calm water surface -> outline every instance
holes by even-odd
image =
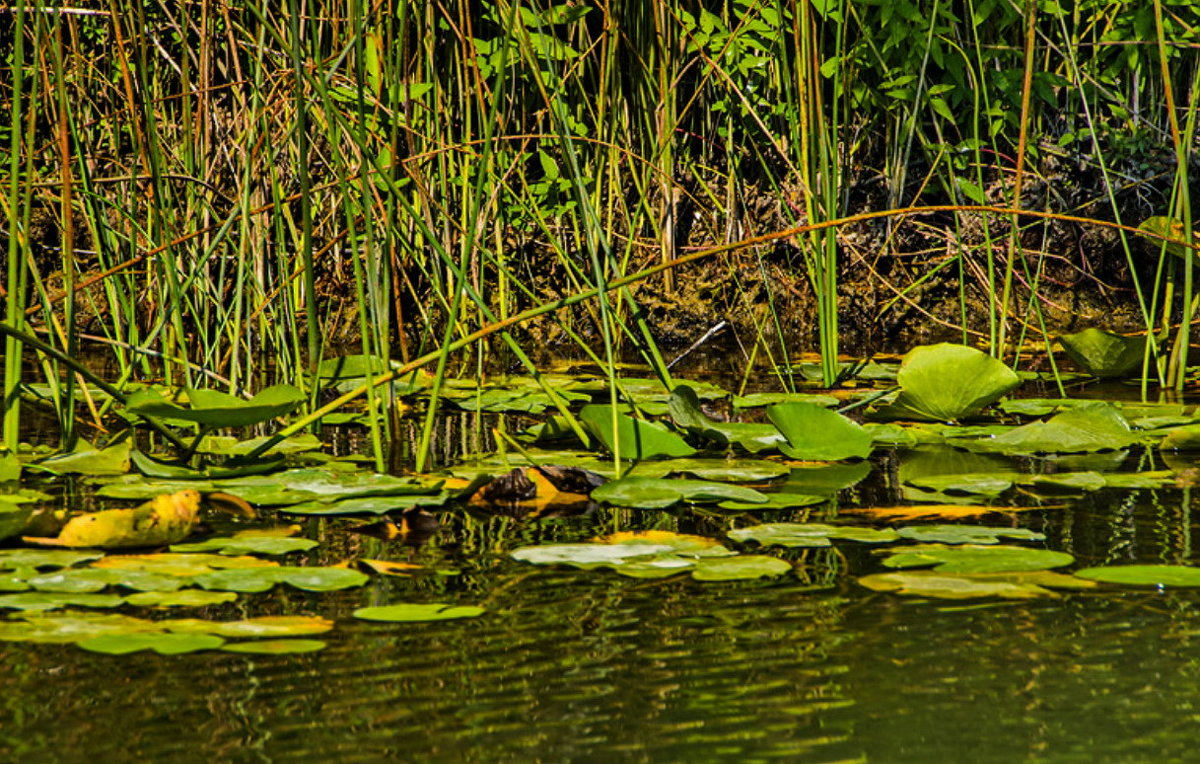
[[[1200,594],[1109,589],[1017,603],[998,601],[941,602],[871,592],[855,584],[855,576],[884,569],[868,548],[852,545],[780,553],[797,564],[795,575],[771,582],[706,584],[684,579],[639,582],[609,573],[540,568],[510,561],[506,553],[523,544],[586,539],[613,529],[660,527],[720,537],[738,519],[652,512],[536,522],[453,516],[430,542],[418,547],[343,533],[345,521],[312,521],[306,532],[326,541],[308,561],[325,565],[358,556],[418,562],[448,573],[408,579],[375,576],[367,589],[314,595],[283,588],[204,613],[222,619],[282,613],[325,615],[338,622],[323,653],[279,657],[224,654],[101,656],[69,646],[0,643],[4,668],[0,757],[7,761],[581,761],[1168,762],[1200,759]],[[1192,492],[1173,488],[1067,497],[1054,508],[1021,515],[1020,524],[1046,532],[1046,547],[1075,553],[1080,566],[1110,562],[1194,562]],[[479,604],[489,608],[484,618],[428,624],[370,624],[349,617],[355,607],[401,601]],[[842,498],[846,504],[887,501],[887,457],[864,485]]]

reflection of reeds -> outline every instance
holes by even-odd
[[[649,282],[623,279],[700,247],[733,242],[870,208],[1006,200],[1016,209],[1072,213],[1074,203],[1122,223],[1128,209],[1118,190],[1132,165],[1153,167],[1154,147],[1169,134],[1176,168],[1170,196],[1151,205],[1193,228],[1186,170],[1194,152],[1197,93],[1195,30],[1164,6],[1082,4],[1071,13],[983,1],[861,4],[735,0],[690,4],[661,0],[400,3],[385,13],[359,2],[156,6],[114,1],[105,12],[15,9],[1,20],[0,46],[13,67],[0,96],[10,121],[0,140],[5,170],[5,324],[22,331],[29,322],[66,355],[77,355],[80,329],[103,338],[124,383],[136,377],[198,384],[196,369],[223,376],[239,393],[281,380],[308,386],[308,371],[344,337],[355,337],[361,353],[413,359],[438,348],[437,378],[482,368],[500,352],[535,372],[529,339],[498,331],[495,344],[459,345],[459,339],[563,295],[593,294],[550,316],[562,337],[611,371],[617,358],[634,353],[671,384],[643,304],[688,282],[676,265]],[[957,270],[962,338],[982,335],[996,356],[1041,326],[1039,291],[1050,246],[1047,228],[1023,216],[969,218],[948,208],[925,237],[957,232],[939,277]],[[773,247],[746,248],[728,264],[728,299],[759,312],[749,356],[783,362],[800,349],[788,336],[787,305],[774,275],[793,267],[808,279],[826,383],[837,376],[840,280],[851,259],[835,227],[814,227]],[[1170,379],[1182,385],[1193,292],[1190,259],[1163,258],[1156,284],[1135,289],[1148,327],[1180,325]],[[896,219],[871,257],[880,286],[904,305],[931,276],[890,261],[904,226]],[[6,334],[3,438],[16,442],[22,343]],[[1042,175],[1045,158],[1095,165],[1100,196],[1060,189]],[[56,386],[65,438],[72,434],[71,375],[48,359],[40,371]],[[974,292],[989,305],[987,326],[968,326],[967,301]],[[874,182],[886,192],[873,202],[854,195]],[[1149,274],[1124,242],[1131,276]],[[1137,38],[1152,20],[1156,39]]]

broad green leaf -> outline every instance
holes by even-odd
[[[287,583],[297,588],[313,591],[330,591],[361,586],[369,580],[368,576],[358,571],[336,567],[307,567],[280,566],[274,567],[228,569],[198,575],[193,579],[196,584],[206,589],[240,592],[261,592],[269,590],[279,583]]]
[[[309,539],[271,536],[213,537],[202,542],[185,544],[173,544],[170,548],[172,552],[184,553],[197,552],[218,552],[223,555],[235,556],[253,554],[281,555],[299,551],[306,551],[317,546],[318,542]]]
[[[982,352],[968,346],[944,343],[914,348],[904,357],[897,378],[902,391],[886,412],[899,418],[912,417],[937,421],[955,421],[974,414],[998,400],[1020,384],[1020,378],[1006,365]]]
[[[66,593],[22,592],[16,594],[0,595],[0,608],[23,610],[50,610],[63,608],[74,605],[85,607],[104,608],[118,607],[124,603],[125,599],[117,595],[93,593]]]
[[[785,482],[778,487],[779,493],[784,493],[830,497],[842,490],[856,485],[870,474],[872,467],[869,461],[855,463],[794,467]]]
[[[160,553],[140,555],[110,555],[92,564],[94,568],[107,568],[141,570],[173,576],[190,577],[223,569],[257,567],[277,567],[278,563],[249,556],[232,556],[195,553]]]
[[[774,577],[791,572],[792,566],[789,562],[774,557],[758,555],[740,555],[735,557],[717,558],[707,558],[697,561],[691,573],[693,579],[700,581],[752,580],[765,577]]]
[[[1025,599],[1039,597],[1057,597],[1051,588],[1082,589],[1095,584],[1069,575],[1043,570],[1020,572],[961,574],[955,575],[937,571],[917,570],[868,575],[858,579],[858,583],[872,590],[894,592],[899,594],[957,600],[984,597],[999,597],[1007,599]]]
[[[263,390],[248,400],[213,390],[189,389],[184,392],[191,408],[183,408],[165,399],[156,391],[148,390],[129,396],[126,410],[137,415],[194,422],[206,427],[244,427],[260,423],[287,414],[304,402],[306,398],[303,392],[289,385],[274,385]]]
[[[132,464],[141,474],[151,478],[174,480],[206,480],[221,479],[260,474],[278,470],[284,463],[282,458],[278,457],[230,466],[210,466],[199,469],[194,469],[157,460],[135,449],[130,455]]]
[[[1018,540],[1040,541],[1045,539],[1044,534],[1021,528],[999,528],[969,525],[916,525],[902,528],[898,531],[900,537],[918,542],[938,542],[950,544],[981,544],[985,545],[998,544],[1001,537]]]
[[[1142,222],[1138,227],[1142,231],[1156,235],[1150,236],[1139,234],[1141,238],[1148,243],[1154,252],[1164,249],[1169,254],[1177,258],[1185,260],[1197,256],[1197,250],[1189,248],[1187,244],[1186,230],[1182,221],[1176,218],[1165,216],[1153,216]],[[1200,237],[1193,236],[1193,243],[1200,243]]]
[[[48,458],[36,463],[37,468],[59,475],[73,473],[95,476],[102,475],[119,475],[129,472],[131,464],[130,458],[131,446],[129,439],[106,448],[97,449],[82,441],[79,449],[72,453]]]
[[[149,607],[202,607],[231,602],[237,600],[237,594],[233,592],[203,591],[192,589],[185,589],[177,591],[146,591],[128,595],[125,599],[129,605]]]
[[[62,568],[103,557],[103,553],[97,552],[82,552],[59,550],[11,549],[0,551],[0,570],[13,570],[23,568]]]
[[[1146,336],[1125,336],[1095,328],[1090,328],[1077,333],[1060,336],[1058,340],[1069,357],[1084,370],[1100,378],[1117,378],[1127,376],[1141,367],[1145,354]]]
[[[609,452],[617,453],[619,443],[619,453],[623,459],[649,459],[665,457],[690,456],[697,452],[679,436],[660,424],[635,419],[619,412],[614,415],[612,406],[592,404],[582,408],[579,419]],[[613,420],[616,416],[616,428]]]
[[[669,475],[688,475],[702,480],[724,482],[757,482],[774,479],[789,474],[791,468],[779,462],[755,459],[685,458],[679,458],[658,461],[637,463],[626,473],[626,477],[665,477]]]
[[[769,406],[774,404],[802,402],[814,404],[828,408],[840,405],[841,401],[835,397],[826,395],[778,392],[778,393],[762,392],[758,393],[752,393],[742,396],[733,396],[732,401],[733,408],[748,408]]]
[[[35,590],[46,592],[78,593],[85,592],[99,592],[109,586],[118,586],[139,591],[168,592],[178,590],[187,583],[186,579],[142,570],[125,570],[106,568],[69,568],[41,574],[26,579],[28,584]]]
[[[753,453],[778,448],[785,440],[779,431],[770,425],[754,423],[730,423],[714,421],[701,410],[699,397],[690,385],[678,385],[669,398],[669,408],[673,421],[693,434],[714,442],[722,446],[737,445]]]
[[[669,507],[681,501],[697,503],[713,503],[721,501],[735,501],[747,503],[759,503],[767,501],[764,494],[746,487],[698,480],[633,477],[627,477],[609,482],[593,490],[590,496],[594,501],[634,508],[652,509]]]
[[[33,513],[33,508],[19,504],[8,502],[4,497],[0,497],[0,539],[4,539],[22,532]]]
[[[847,540],[865,543],[888,543],[901,538],[896,531],[888,529],[880,530],[847,526],[837,526],[815,523],[769,523],[730,531],[727,535],[738,542],[754,541],[765,546],[802,547],[814,548],[831,546],[831,539]]]
[[[935,570],[941,573],[984,573],[1041,570],[1064,566],[1073,562],[1074,558],[1069,554],[1047,550],[1008,546],[979,546],[969,545],[950,547],[928,545],[898,551],[883,561],[884,566],[895,568],[904,568],[936,566]]]
[[[312,515],[343,515],[364,514],[381,515],[391,512],[400,512],[417,507],[435,507],[444,505],[452,496],[450,492],[443,491],[439,493],[424,495],[385,496],[352,498],[339,501],[311,501],[279,507],[279,511],[289,514]]]
[[[1115,565],[1086,568],[1078,571],[1074,574],[1081,578],[1108,583],[1149,586],[1182,587],[1200,587],[1200,568],[1187,566],[1167,565]]]
[[[873,441],[861,426],[842,415],[817,405],[806,403],[786,403],[773,405],[767,408],[767,416],[787,440],[787,444],[779,446],[785,455],[795,459],[818,461],[835,461],[851,458],[865,458],[870,455]]]
[[[324,649],[328,643],[320,640],[296,639],[278,639],[276,640],[268,640],[227,644],[222,645],[220,649],[225,652],[245,654],[266,654],[270,655],[307,653],[314,652]]]
[[[355,610],[352,615],[356,618],[364,620],[386,622],[420,622],[459,619],[476,617],[485,613],[485,608],[474,606],[458,606],[441,603],[403,603],[385,606],[366,607]]]
[[[442,487],[442,481],[423,478],[403,477],[372,473],[343,473],[328,469],[306,469],[290,470],[268,476],[258,476],[212,481],[215,488],[238,496],[253,504],[263,506],[278,506],[313,501],[327,501],[368,496],[398,496],[436,493]]]
[[[369,355],[357,354],[325,359],[319,364],[316,371],[319,378],[335,381],[342,379],[360,378],[368,375],[379,376],[389,371],[390,363],[388,359]]]
[[[826,501],[828,497],[784,492],[767,492],[763,494],[767,500],[761,503],[751,503],[732,501],[723,501],[717,505],[722,509],[736,511],[758,511],[778,509],[790,509],[815,505]]]
[[[226,642],[223,638],[204,634],[184,634],[148,633],[146,634],[109,634],[90,638],[77,642],[78,646],[88,651],[116,655],[121,655],[144,650],[151,650],[161,655],[174,655],[219,648]]]
[[[1074,408],[1056,415],[1043,422],[1035,422],[1019,427],[989,440],[972,443],[972,448],[1005,453],[1074,453],[1124,448],[1132,442],[1133,437],[1127,422],[1112,405],[1097,401],[1091,405]]]
[[[83,611],[65,611],[60,613],[54,612],[30,612],[22,615],[19,620],[0,620],[0,641],[15,641],[41,643],[70,643],[105,634],[150,633],[162,631],[157,623],[147,620],[118,614],[94,613]]]

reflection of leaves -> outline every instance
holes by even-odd
[[[145,390],[129,397],[127,403],[128,412],[141,415],[197,423],[206,427],[240,427],[253,425],[288,413],[305,401],[306,397],[303,392],[289,385],[277,385],[266,388],[248,400],[213,390],[187,389],[185,393],[191,408],[184,408],[166,399],[157,391]]]
[[[360,586],[367,582],[368,577],[360,572],[338,567],[305,567],[280,566],[276,567],[231,569],[202,574],[195,577],[196,584],[206,589],[242,592],[266,592],[278,583],[287,583],[297,588],[313,591],[330,591]]]

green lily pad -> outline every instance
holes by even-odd
[[[226,642],[223,638],[205,634],[137,633],[133,634],[108,634],[83,640],[77,643],[79,647],[92,652],[116,655],[121,655],[146,650],[151,650],[161,655],[174,655],[219,648]]]
[[[791,509],[816,505],[827,501],[829,497],[813,495],[799,494],[787,492],[767,492],[763,494],[767,500],[761,503],[751,503],[732,501],[723,501],[718,504],[718,508],[734,511],[759,511],[779,509]]]
[[[33,513],[33,508],[10,502],[0,496],[0,539],[4,539],[22,532]]]
[[[238,568],[275,567],[278,563],[249,556],[233,556],[198,553],[167,553],[133,555],[110,555],[93,564],[93,567],[140,570],[172,576],[189,577],[224,569]]]
[[[785,440],[781,433],[773,426],[757,423],[718,422],[705,415],[700,407],[700,400],[694,389],[688,385],[678,385],[669,398],[669,409],[674,423],[694,434],[723,446],[736,445],[752,453],[778,448]]]
[[[324,359],[317,367],[316,373],[319,378],[326,379],[333,381],[366,377],[367,375],[378,376],[388,372],[391,365],[388,359],[364,354],[354,354]]]
[[[774,557],[758,555],[740,555],[726,558],[705,558],[697,561],[691,573],[693,579],[699,581],[717,581],[750,580],[768,577],[774,577],[788,573],[793,569],[791,563]]]
[[[80,593],[101,591],[109,586],[119,586],[140,591],[168,592],[177,590],[186,584],[186,580],[178,577],[140,570],[128,570],[93,568],[72,568],[45,573],[26,579],[33,589],[44,592]]]
[[[1064,566],[1072,563],[1074,559],[1071,555],[1055,551],[1009,546],[980,546],[968,545],[952,547],[927,545],[896,552],[882,562],[886,567],[903,568],[936,566],[935,570],[941,573],[984,573],[1041,570]]]
[[[328,646],[326,642],[319,640],[297,639],[278,639],[224,644],[219,648],[225,652],[247,654],[267,654],[272,655],[309,653],[321,650]]]
[[[1051,588],[1082,589],[1095,584],[1069,575],[1044,570],[1019,572],[967,574],[953,575],[937,571],[917,570],[868,575],[858,579],[859,584],[876,591],[894,592],[899,594],[957,600],[984,597],[999,597],[1007,599],[1026,599],[1058,596]]]
[[[67,550],[11,549],[9,550],[0,550],[0,570],[13,570],[23,568],[66,568],[81,562],[94,560],[104,557],[103,553],[97,552],[83,552]]]
[[[757,482],[776,479],[790,473],[790,467],[779,462],[755,459],[685,458],[678,458],[656,461],[637,463],[626,473],[625,477],[638,477],[661,478],[670,475],[686,475],[706,481],[729,482]]]
[[[1172,428],[1167,432],[1158,445],[1159,449],[1171,451],[1189,451],[1200,450],[1200,424],[1190,424],[1184,426]]]
[[[779,493],[784,493],[832,497],[840,491],[853,486],[865,479],[870,473],[872,468],[870,462],[865,461],[856,463],[794,467],[785,482],[778,487]]]
[[[901,537],[896,531],[888,529],[883,530],[846,526],[837,526],[815,523],[769,523],[730,531],[727,535],[738,542],[754,541],[765,546],[802,547],[814,548],[831,546],[831,539],[849,540],[864,543],[887,543],[897,540]]]
[[[1187,566],[1167,565],[1115,565],[1087,568],[1077,571],[1075,575],[1081,578],[1108,583],[1131,585],[1168,587],[1200,587],[1200,568]]]
[[[0,453],[0,483],[10,482],[14,482],[19,480],[22,468],[21,462],[16,454],[11,452]]]
[[[865,458],[870,455],[873,443],[871,437],[856,423],[841,414],[813,404],[803,403],[784,403],[767,407],[767,416],[788,441],[779,448],[786,455],[795,459],[818,461],[835,461],[851,458]]]
[[[54,456],[36,463],[37,467],[53,474],[80,474],[97,476],[102,475],[119,475],[129,472],[131,464],[131,441],[125,440],[107,448],[97,449],[84,441],[80,441],[80,447],[73,453]]]
[[[333,627],[333,621],[320,617],[295,615],[291,616],[267,616],[234,621],[213,621],[198,619],[182,619],[160,622],[166,629],[176,633],[196,633],[213,634],[224,637],[238,638],[268,637],[273,638],[319,634],[330,631]]]
[[[448,620],[477,617],[485,613],[485,608],[474,606],[458,606],[441,603],[404,603],[385,606],[366,607],[355,610],[351,615],[362,620],[389,622],[416,622]]]
[[[697,452],[679,436],[660,424],[636,419],[619,412],[614,413],[612,406],[592,404],[583,407],[578,418],[609,452],[615,453],[619,452],[622,458],[639,460],[666,457],[691,456]]]
[[[202,438],[196,448],[197,453],[225,456],[239,457],[248,455],[272,437],[264,436],[246,440],[239,440],[233,437],[208,435]],[[273,445],[266,453],[277,456],[281,455],[305,453],[320,449],[325,445],[317,436],[310,433],[303,433],[286,438]]]
[[[656,509],[668,507],[683,501],[698,503],[713,503],[721,501],[735,501],[749,503],[766,502],[766,496],[758,491],[740,486],[697,480],[631,477],[611,481],[593,490],[590,495],[594,501],[633,508]]]
[[[808,403],[828,408],[840,405],[841,401],[837,398],[828,395],[778,392],[758,392],[732,398],[732,404],[734,408],[746,408],[763,407],[783,403]]]
[[[417,507],[442,506],[452,497],[451,493],[443,491],[435,494],[395,496],[365,497],[352,498],[339,501],[311,501],[280,507],[279,511],[289,514],[314,515],[345,515],[362,514],[381,515],[391,512],[400,512]]]
[[[904,358],[896,378],[902,390],[892,405],[886,408],[886,413],[894,418],[912,417],[937,421],[956,421],[976,413],[1018,387],[1021,379],[1003,363],[980,351],[964,345],[942,343],[914,348]]]
[[[150,478],[174,480],[206,480],[232,478],[247,475],[256,475],[274,471],[283,465],[283,459],[278,457],[230,466],[212,466],[196,469],[169,463],[151,457],[135,449],[130,455],[131,462],[138,472]]]
[[[970,525],[915,525],[902,528],[898,531],[900,537],[918,542],[939,542],[949,544],[981,544],[985,545],[998,544],[1001,537],[1011,539],[1037,541],[1046,539],[1044,534],[1021,528],[999,528]]]
[[[170,551],[179,553],[202,552],[218,552],[223,555],[235,556],[253,554],[281,555],[299,551],[306,551],[317,546],[318,542],[309,539],[290,537],[265,536],[213,537],[202,542],[170,545]]]
[[[177,591],[146,591],[128,595],[125,599],[128,604],[136,606],[153,607],[202,607],[231,602],[237,600],[237,594],[233,592],[211,591],[203,591],[192,589],[185,589]]]
[[[400,477],[374,473],[344,473],[329,469],[301,468],[265,476],[256,476],[214,481],[213,487],[234,494],[253,504],[261,506],[280,506],[312,501],[332,501],[338,499],[373,496],[404,496],[436,493],[441,489],[442,481],[422,478]]]
[[[302,391],[289,385],[274,385],[263,390],[248,400],[213,390],[189,389],[184,392],[191,408],[184,408],[163,398],[158,391],[146,390],[129,396],[126,409],[131,413],[144,416],[192,422],[211,428],[226,427],[244,427],[260,423],[287,414],[306,401],[306,396]]]
[[[123,597],[109,594],[89,593],[68,593],[22,592],[17,594],[0,595],[0,608],[37,611],[65,608],[73,605],[77,606],[99,608],[112,608],[121,606],[125,601]]]
[[[274,567],[227,569],[194,576],[194,582],[205,589],[241,592],[261,592],[269,590],[279,583],[286,583],[298,588],[311,591],[331,591],[361,586],[369,580],[367,575],[347,568],[278,566]]]
[[[1124,448],[1132,442],[1133,436],[1127,422],[1112,405],[1101,402],[1095,402],[1089,405],[1073,408],[1056,415],[1043,422],[1035,422],[1015,428],[990,440],[973,443],[972,448],[1005,453],[1077,453]]]
[[[37,612],[25,613],[18,619],[0,621],[0,641],[11,641],[60,644],[76,642],[80,640],[112,633],[159,632],[159,625],[151,621],[118,614],[96,613],[83,611]]]
[[[1146,336],[1125,336],[1095,328],[1090,328],[1077,333],[1060,336],[1058,339],[1067,355],[1082,369],[1100,378],[1117,378],[1127,376],[1142,366],[1145,355],[1146,345]]]

